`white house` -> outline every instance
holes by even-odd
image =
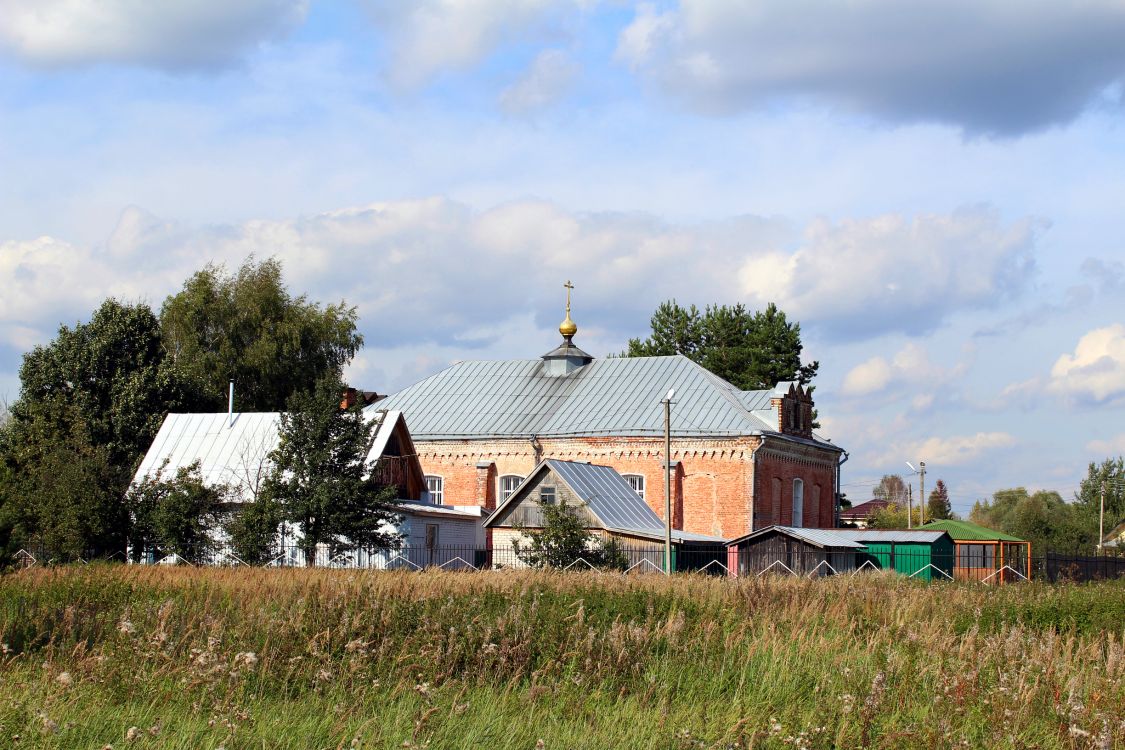
[[[378,425],[366,461],[382,474],[383,482],[399,486],[399,501],[393,508],[400,518],[394,529],[404,540],[401,551],[370,554],[360,550],[330,559],[326,549],[317,553],[317,565],[348,567],[424,567],[432,565],[462,567],[474,564],[475,550],[485,547],[481,508],[461,508],[432,503],[405,419],[400,411],[368,410],[364,415]],[[198,461],[204,484],[231,488],[233,505],[252,502],[258,497],[263,482],[272,469],[270,454],[279,444],[280,413],[227,413],[168,414],[134,476],[134,484],[159,473],[166,478]],[[274,563],[284,565],[304,563],[296,549],[296,534],[283,525],[280,542],[285,554]],[[216,562],[231,562],[230,553],[223,553]],[[225,541],[221,530],[215,530],[219,542]]]

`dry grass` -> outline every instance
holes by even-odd
[[[840,577],[821,581],[534,573],[376,573],[321,570],[210,570],[116,566],[34,570],[0,579],[0,741],[17,747],[258,748],[426,747],[553,748],[902,747],[1125,748],[1125,585],[1043,586],[926,585],[893,576]]]

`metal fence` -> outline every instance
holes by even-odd
[[[928,581],[968,581],[989,584],[1012,583],[1033,580],[1055,583],[1080,582],[1125,577],[1125,555],[1057,553],[1053,552],[1027,559],[1022,557],[1007,564],[975,567],[980,563],[946,555],[910,550],[871,553],[866,551],[793,549],[782,552],[745,549],[730,555],[726,546],[679,546],[673,552],[674,572],[696,572],[719,576],[761,577],[771,575],[818,577],[891,571],[909,578]],[[470,571],[532,568],[527,558],[510,547],[484,548],[466,546],[403,547],[388,550],[360,549],[334,553],[320,545],[308,560],[305,551],[293,545],[279,548],[259,567],[313,567],[367,570],[417,570],[436,569]],[[606,572],[663,573],[665,552],[659,547],[619,547],[620,555],[608,564],[591,554],[578,554],[557,560],[552,567],[574,570],[601,570]],[[249,565],[228,547],[214,547],[201,554],[179,554],[172,552],[153,552],[140,557],[139,564],[162,565],[229,566]],[[25,548],[16,553],[14,563],[21,568],[63,563],[43,550]],[[129,561],[122,551],[98,561],[123,563]],[[91,558],[69,562],[95,562]]]

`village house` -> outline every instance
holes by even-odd
[[[393,507],[399,519],[393,530],[401,536],[403,550],[387,552],[351,552],[348,560],[328,560],[326,549],[317,553],[317,565],[338,564],[385,567],[399,564],[414,567],[472,562],[473,550],[484,547],[482,510],[478,507],[458,508],[431,501],[406,421],[401,412],[375,409],[366,411],[364,416],[375,424],[374,436],[365,462],[377,472],[382,485],[397,487],[398,502]],[[272,466],[269,455],[279,444],[280,413],[236,413],[232,409],[224,413],[168,414],[135,474],[134,484],[147,477],[173,477],[178,470],[197,463],[204,485],[228,490],[229,512],[236,513],[243,504],[255,501]],[[278,534],[283,556],[279,564],[302,565],[295,530],[283,525]],[[221,548],[214,563],[231,554],[224,546],[226,539],[221,528],[212,531]],[[356,394],[348,393],[340,406],[347,406]]]
[[[563,339],[558,347],[535,359],[459,362],[367,408],[399,410],[410,419],[414,443],[432,499],[438,502],[493,510],[503,503],[545,458],[612,466],[663,522],[664,516],[664,413],[662,401],[671,389],[674,393],[670,420],[672,518],[674,529],[729,539],[772,524],[829,529],[837,525],[837,500],[842,449],[813,432],[813,401],[807,390],[795,383],[782,383],[770,390],[742,391],[684,356],[596,359],[573,343],[578,328],[570,318],[569,290],[566,318],[559,329]]]

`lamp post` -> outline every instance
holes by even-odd
[[[910,468],[911,472],[920,476],[920,496],[919,500],[920,516],[920,525],[925,524],[925,505],[926,501],[924,491],[925,483],[926,465],[924,461],[919,462],[919,466],[917,469],[907,460],[906,465]],[[912,522],[912,509],[908,521]]]
[[[672,571],[672,554],[671,531],[672,527],[671,510],[672,506],[671,499],[671,471],[670,448],[670,409],[674,395],[674,389],[670,389],[662,403],[664,407],[664,481],[665,503],[665,571],[668,576]]]

